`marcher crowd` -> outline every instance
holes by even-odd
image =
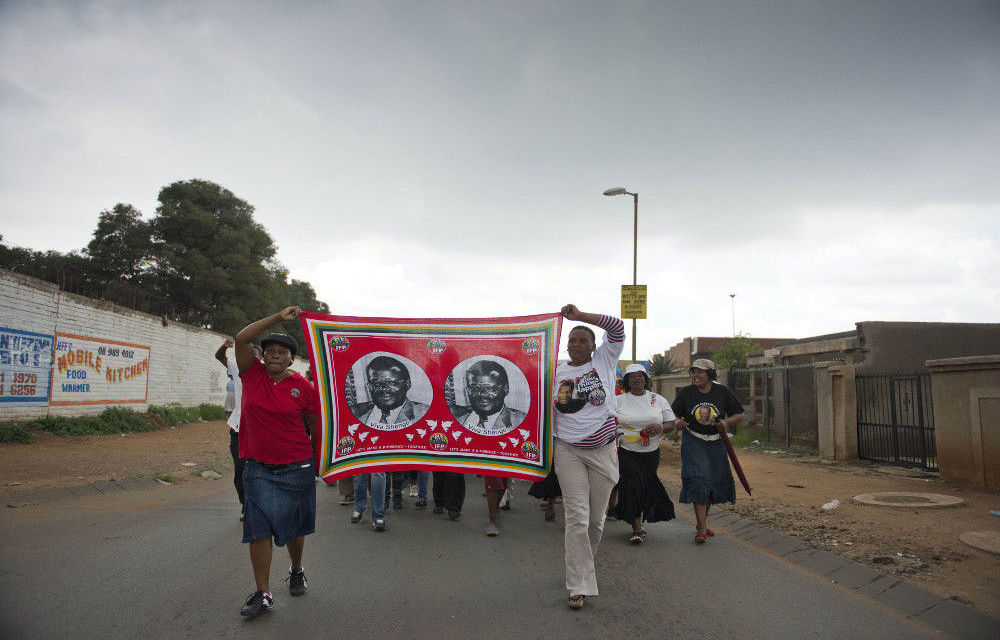
[[[690,369],[692,384],[679,390],[673,403],[649,390],[650,376],[641,364],[631,363],[618,381],[617,368],[624,342],[624,323],[619,318],[581,311],[570,303],[560,310],[565,319],[582,323],[569,330],[568,361],[558,365],[553,384],[553,466],[547,478],[533,484],[528,493],[539,500],[548,522],[555,521],[555,505],[562,501],[565,526],[564,549],[569,608],[582,609],[586,597],[599,595],[594,561],[608,516],[631,525],[630,544],[642,544],[647,537],[643,524],[674,519],[674,507],[656,473],[661,435],[670,431],[681,440],[681,502],[694,504],[697,545],[715,535],[707,521],[711,505],[735,500],[735,486],[721,434],[741,421],[743,410],[732,391],[717,382],[714,363],[705,359],[695,360]],[[297,320],[301,309],[292,306],[249,325],[220,347],[214,356],[228,369],[227,405],[236,492],[241,505],[242,542],[248,544],[255,589],[241,608],[241,616],[255,617],[273,606],[270,572],[274,545],[287,547],[290,563],[286,579],[291,596],[304,595],[308,586],[303,566],[305,537],[316,530],[316,435],[318,399],[310,374],[305,377],[289,369],[299,349],[295,339],[283,333],[264,333],[279,323]],[[466,495],[466,476],[461,472],[415,470],[371,473],[337,480],[342,505],[354,507],[349,521],[361,524],[367,514],[374,532],[386,532],[386,504],[401,510],[407,482],[416,508],[427,508],[429,488],[434,514],[460,519]],[[394,358],[375,358],[368,365],[368,384],[372,401],[358,408],[376,422],[394,424],[418,417],[421,407],[405,400],[410,377]],[[508,390],[507,373],[487,361],[469,369],[470,410],[458,420],[487,432],[519,417],[502,404]],[[513,479],[486,475],[482,484],[490,518],[484,534],[499,536],[499,512],[510,508]],[[592,326],[604,332],[600,345]],[[236,358],[225,355],[231,346]]]

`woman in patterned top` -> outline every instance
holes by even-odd
[[[552,385],[555,399],[554,426],[554,449],[555,465],[562,491],[565,519],[566,586],[569,591],[568,605],[576,610],[583,606],[585,597],[598,595],[594,559],[602,535],[609,496],[619,477],[615,437],[617,423],[615,418],[616,398],[614,393],[617,363],[624,344],[624,324],[619,318],[580,311],[574,304],[568,304],[560,311],[565,318],[596,326],[606,331],[605,339],[598,348],[593,330],[581,324],[570,330],[568,341],[569,362],[559,365]]]

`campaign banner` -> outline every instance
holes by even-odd
[[[329,483],[340,477],[373,472],[412,469],[466,472],[535,480],[548,474],[552,453],[552,389],[562,318],[559,314],[480,319],[428,319],[370,318],[303,313],[301,320],[320,401],[319,462],[321,476]]]
[[[0,403],[48,403],[54,337],[50,335],[7,328],[0,328]]]
[[[147,402],[150,353],[149,346],[79,335],[56,333],[50,405],[116,404],[143,403]]]

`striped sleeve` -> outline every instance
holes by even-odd
[[[573,443],[574,446],[584,448],[594,448],[607,445],[615,439],[618,423],[615,417],[609,417],[597,431],[586,438],[580,441]]]
[[[598,326],[607,332],[609,341],[614,342],[624,342],[625,337],[624,322],[620,319],[612,316],[602,315]]]

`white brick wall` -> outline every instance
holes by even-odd
[[[57,285],[0,269],[0,327],[53,335],[58,332],[144,345],[150,348],[148,404],[48,406],[44,403],[0,403],[0,421],[22,420],[50,415],[79,415],[99,413],[109,406],[125,406],[144,412],[149,404],[161,405],[175,402],[187,407],[203,403],[222,404],[225,396],[226,370],[214,359],[214,353],[227,337],[211,331],[173,322],[164,328],[160,318],[117,306],[110,303],[60,291]],[[292,368],[304,372],[309,361],[298,358]]]

